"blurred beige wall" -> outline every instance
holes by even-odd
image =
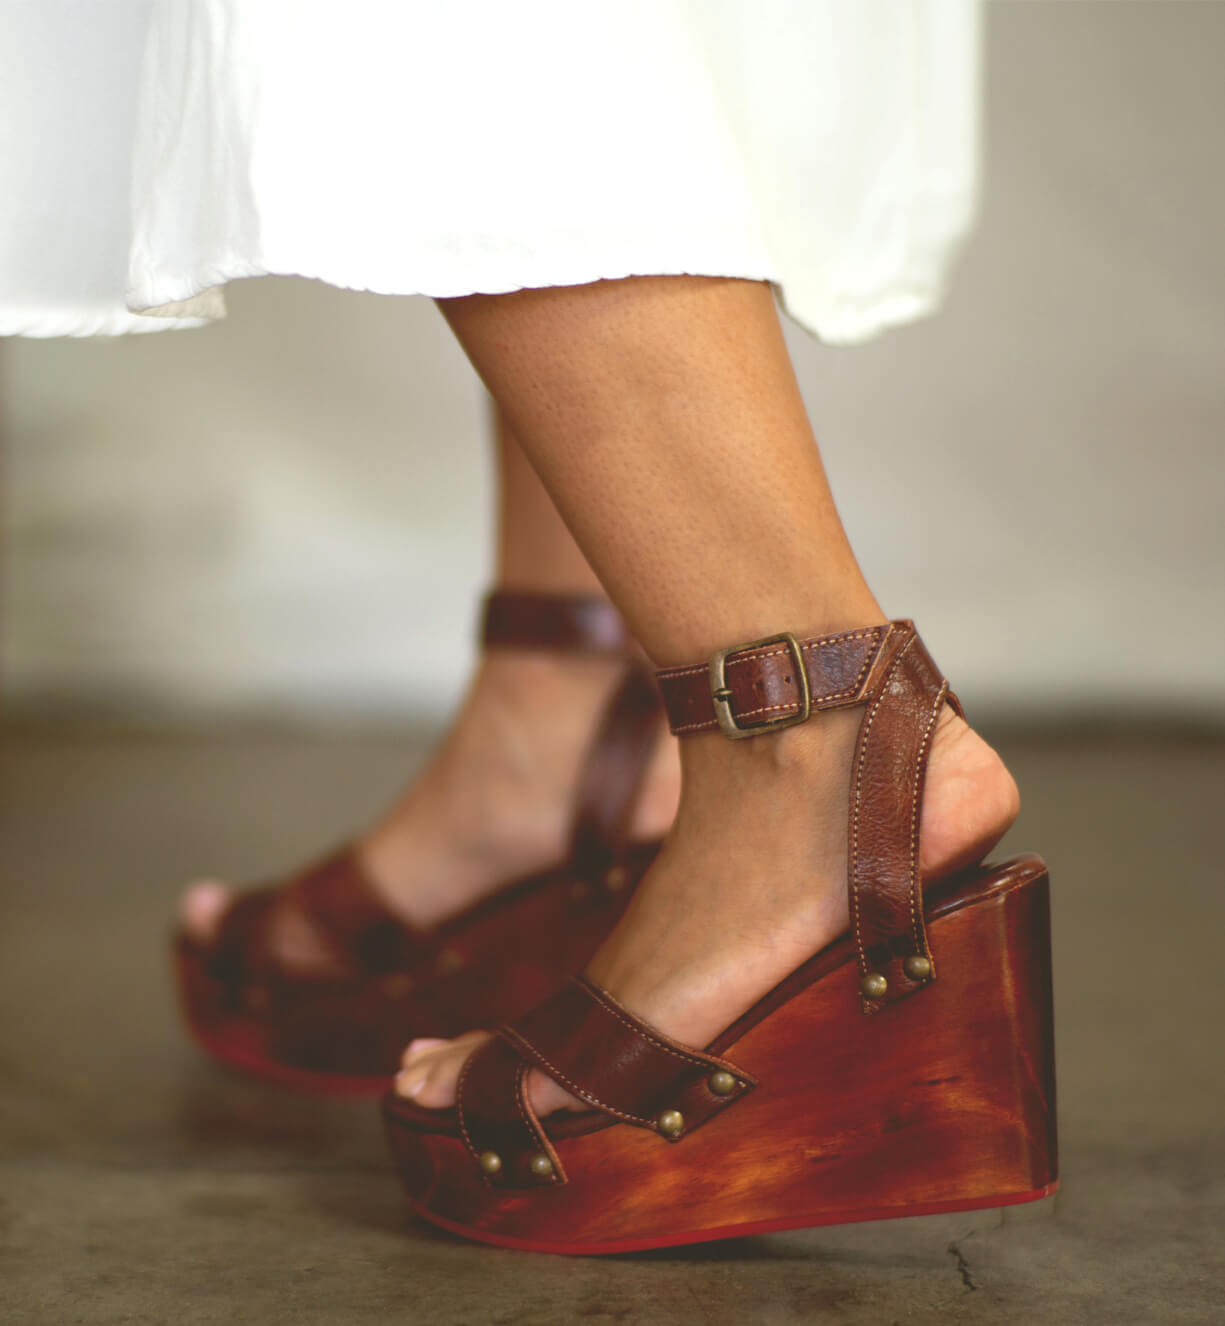
[[[1003,0],[989,7],[988,153],[982,224],[958,271],[949,305],[939,317],[859,349],[833,350],[792,335],[796,363],[851,535],[888,612],[913,616],[970,702],[998,713],[1147,712],[1225,717],[1225,537],[1220,510],[1225,489],[1225,180],[1219,137],[1225,118],[1225,3]],[[7,342],[0,351],[4,374],[3,685],[11,701],[118,703],[150,712],[394,712],[429,718],[454,697],[463,675],[475,594],[484,582],[489,552],[489,488],[481,394],[430,304],[350,294],[302,282],[264,280],[231,289],[229,322],[217,328],[108,342]]]

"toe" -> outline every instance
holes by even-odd
[[[409,1068],[415,1058],[426,1051],[449,1043],[443,1038],[419,1038],[409,1043],[401,1057],[401,1068]]]
[[[395,1090],[397,1094],[427,1109],[445,1109],[455,1106],[459,1078],[466,1061],[477,1048],[489,1038],[490,1032],[469,1032],[453,1041],[417,1040],[409,1046],[403,1057],[404,1066],[395,1079]],[[556,1081],[533,1069],[528,1077],[528,1091],[533,1107],[541,1118],[560,1110],[584,1110],[588,1107],[567,1093]]]
[[[398,1094],[427,1109],[449,1108],[455,1104],[459,1076],[468,1057],[489,1035],[485,1032],[471,1032],[452,1041],[426,1040],[414,1042],[405,1053],[404,1064],[396,1079],[395,1089]]]
[[[221,881],[203,880],[190,885],[183,895],[179,909],[180,921],[186,933],[201,943],[211,942],[216,936],[222,916],[229,905],[231,894],[229,887]]]

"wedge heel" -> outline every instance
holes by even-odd
[[[708,1054],[732,1061],[755,1083],[740,1101],[676,1142],[604,1116],[555,1116],[545,1124],[567,1182],[544,1191],[491,1193],[458,1130],[424,1130],[433,1115],[393,1096],[386,1103],[387,1134],[414,1206],[427,1220],[488,1243],[560,1253],[610,1253],[799,1227],[1003,1206],[1046,1197],[1057,1185],[1057,1166],[1048,876],[1041,859],[1031,856],[966,873],[940,887],[927,916],[932,946],[941,956],[941,976],[923,994],[867,1019],[854,1017],[860,997],[852,937],[845,936],[798,971],[708,1048]]]
[[[791,1228],[1013,1205],[1045,1197],[1058,1183],[1048,875],[1042,859],[1032,855],[926,880],[921,873],[920,826],[933,735],[945,710],[962,707],[908,619],[835,634],[805,639],[786,632],[717,651],[707,662],[662,669],[656,675],[672,731],[686,739],[758,739],[834,710],[858,707],[862,714],[849,776],[847,851],[847,931],[797,968],[703,1049],[679,1043],[583,976],[482,1043],[463,1062],[452,1110],[430,1112],[392,1094],[385,1098],[387,1135],[415,1209],[434,1223],[486,1242],[550,1252],[612,1253]],[[553,1078],[590,1111],[537,1116],[530,1088],[533,1068]]]

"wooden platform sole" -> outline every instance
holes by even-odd
[[[557,1253],[614,1253],[793,1228],[1002,1206],[1039,1199],[1056,1189],[1057,1171],[1048,875],[1040,858],[1030,856],[964,873],[931,889],[926,912],[938,978],[930,988],[872,1017],[859,1013],[858,974],[847,935],[802,967],[708,1048],[757,1078],[759,1086],[675,1145],[653,1133],[593,1115],[553,1116],[547,1127],[569,1182],[532,1191],[490,1188],[459,1135],[452,1112],[430,1112],[389,1094],[384,1107],[389,1140],[412,1204],[425,1219],[467,1237],[503,1246]]]
[[[393,1074],[349,1074],[316,1071],[279,1060],[259,1019],[239,1011],[230,1015],[217,1011],[218,1000],[202,957],[186,945],[177,946],[173,955],[182,1019],[192,1039],[211,1058],[229,1070],[251,1080],[301,1094],[349,1097],[376,1097],[388,1090]]]

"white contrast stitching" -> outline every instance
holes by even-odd
[[[714,730],[718,728],[717,720],[713,719],[707,719],[709,720],[701,721],[672,728],[673,735],[680,735],[687,732],[699,730]]]
[[[916,950],[921,954],[925,946],[920,930],[920,915],[916,902],[916,896],[919,892],[919,855],[920,801],[919,784],[924,768],[926,752],[948,689],[947,681],[943,679],[916,759],[912,793],[912,815],[910,889],[910,902],[912,933]]]
[[[485,1047],[479,1046],[465,1061],[457,1082],[456,1093],[457,1116],[461,1133],[468,1148],[474,1159],[479,1159],[479,1155],[468,1131],[464,1117],[463,1096],[463,1086],[477,1053]],[[487,1184],[489,1179],[483,1175]]]
[[[885,628],[877,628],[854,632],[849,632],[821,638],[810,642],[800,642],[801,652],[810,652],[829,647],[847,640],[868,639],[880,634]],[[734,655],[726,666],[730,667],[791,653],[791,649],[786,646],[761,653],[746,651],[744,656]],[[709,664],[701,664],[662,670],[658,673],[659,679],[663,681],[708,671]]]
[[[661,1040],[642,1024],[637,1022],[629,1012],[619,1005],[611,995],[597,987],[583,982],[584,986],[616,1017],[628,1028],[659,1049],[672,1056],[699,1068],[706,1069],[708,1065],[707,1061],[673,1047]]]
[[[864,678],[876,656],[876,651],[868,651],[854,682],[848,687],[810,699],[811,705],[818,706],[837,700],[857,696],[862,686]],[[890,628],[886,627],[829,637],[814,642],[801,644],[801,652],[812,652],[846,640],[875,639],[879,643]],[[786,655],[790,656],[792,651],[786,647],[735,659],[728,663],[729,670],[768,658]],[[717,719],[709,718],[670,728],[675,736],[693,731],[712,730],[719,726]],[[760,707],[737,714],[737,719],[741,720],[784,709],[799,709],[799,700],[780,704]],[[661,683],[671,678],[697,674],[707,670],[705,666],[697,665],[659,673]]]
[[[861,970],[866,973],[868,965],[862,935],[857,879],[859,816],[862,799],[862,784],[867,745],[871,729],[887,690],[888,683],[913,639],[913,635],[898,651],[881,682],[877,696],[863,720],[856,755],[856,777],[854,802],[851,825],[849,885],[854,937]]]
[[[777,704],[762,706],[755,709],[742,711],[736,715],[738,719],[747,718],[774,711],[789,709],[800,709],[799,699]],[[857,687],[853,685],[851,688],[811,698],[811,703],[814,707],[829,701],[852,696],[856,693]]]
[[[552,1064],[549,1058],[512,1028],[505,1027],[503,1033],[514,1037],[517,1046],[522,1046],[530,1056],[556,1080],[568,1088],[571,1092],[596,1108],[627,1121],[647,1124],[651,1121],[645,1117],[623,1112],[602,1101],[592,1093],[578,1086]]]
[[[540,1146],[553,1163],[554,1167],[549,1182],[560,1183],[566,1182],[564,1171],[557,1153],[534,1111],[528,1094],[527,1081],[531,1066],[521,1059],[516,1074],[515,1093],[520,1115],[535,1145]]]
[[[701,664],[674,668],[659,672],[660,681],[667,680],[708,671],[708,664]]]
[[[529,1134],[534,1137],[535,1133],[525,1105],[525,1085],[528,1066],[521,1058],[514,1073],[513,1091],[518,1111],[522,1121]]]

